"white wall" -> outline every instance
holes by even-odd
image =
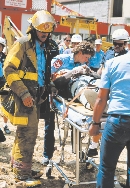
[[[29,25],[29,24],[27,20],[34,15],[32,14],[22,14],[22,16],[21,20],[22,18],[21,23],[21,31],[25,36],[26,34],[27,29]]]
[[[92,1],[82,2],[81,0],[80,5],[78,2],[74,3],[71,3],[65,4],[66,7],[74,11],[79,13],[84,16],[87,17],[91,16],[97,18],[99,22],[108,22],[108,13],[109,9],[108,8],[109,4],[109,0],[105,0],[103,1]],[[56,10],[55,14],[61,15],[66,16],[64,15],[68,15],[68,12],[56,6],[55,10]]]
[[[130,17],[130,0],[123,0],[123,17]]]

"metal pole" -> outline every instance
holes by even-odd
[[[79,185],[79,130],[75,129],[76,133],[75,136],[76,134],[76,185]]]

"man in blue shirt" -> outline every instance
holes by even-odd
[[[59,47],[59,54],[63,54],[63,53],[65,50],[70,48],[71,40],[71,36],[69,34],[67,35],[63,38],[63,42],[58,45]]]
[[[130,140],[130,97],[129,93],[130,87],[130,53],[125,54],[119,57],[113,58],[106,62],[104,71],[102,74],[99,93],[95,104],[92,123],[89,129],[89,132],[91,136],[99,134],[100,126],[100,120],[104,109],[106,105],[109,97],[108,115],[109,113],[106,123],[105,128],[103,132],[101,143],[100,151],[100,161],[99,170],[97,178],[97,188],[114,188],[114,176],[117,162],[120,154],[124,148]]]
[[[114,174],[119,155],[130,139],[130,130],[129,126],[130,122],[130,97],[129,93],[130,85],[129,86],[130,78],[130,54],[128,54],[109,60],[106,65],[105,69],[102,75],[98,97],[94,108],[93,121],[92,125],[90,127],[90,135],[99,135],[99,130],[100,120],[103,111],[106,105],[109,96],[109,103],[108,112],[109,116],[106,123],[102,138],[100,150],[101,151],[100,156],[100,163],[98,176],[97,181],[97,188],[110,188],[114,187]]]
[[[104,53],[101,49],[102,44],[102,40],[100,39],[96,39],[95,42],[95,52],[94,56],[89,59],[89,64],[88,64],[91,69],[92,70],[96,72],[100,67],[100,65],[101,65],[104,54]]]

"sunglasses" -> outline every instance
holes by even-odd
[[[119,45],[117,46],[121,47],[125,44],[123,43],[121,43],[113,42],[113,45],[115,46]]]
[[[71,42],[71,40],[66,40],[67,42]]]

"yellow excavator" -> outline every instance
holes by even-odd
[[[21,31],[17,28],[15,24],[14,24],[9,16],[5,16],[3,30],[3,34],[5,38],[7,46],[6,47],[6,53],[8,53],[8,52],[12,46],[15,41],[16,40],[21,37],[24,36]]]
[[[95,18],[89,17],[83,17],[71,15],[67,15],[69,16],[61,16],[60,22],[60,26],[61,25],[65,26],[70,27],[70,33],[74,33],[74,29],[75,29],[75,33],[78,34],[80,29],[88,30],[90,32],[92,30],[94,30],[96,33],[96,37],[98,38],[97,30],[97,26],[96,24],[97,20]]]
[[[67,16],[61,16],[60,23],[60,25],[70,27],[70,33],[74,33],[74,29],[76,34],[79,34],[79,30],[82,29],[87,30],[89,31],[89,35],[90,35],[90,31],[95,31],[96,35],[96,38],[100,38],[100,37],[97,32],[97,21],[99,21],[95,18],[89,17],[82,17],[73,15],[69,15]],[[102,37],[102,50],[106,52],[112,45],[112,43],[106,41],[106,37]]]

